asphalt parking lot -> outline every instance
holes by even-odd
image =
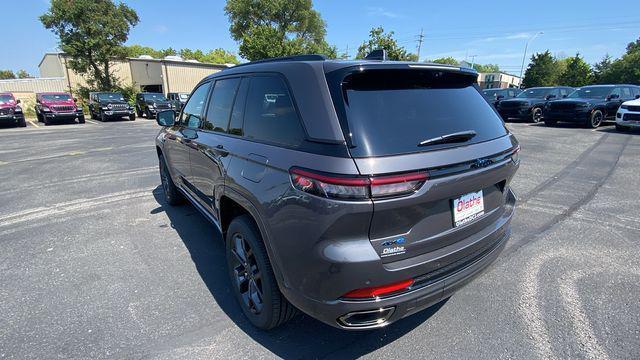
[[[620,134],[609,125],[593,131],[572,126],[548,128],[541,125],[508,123],[522,144],[521,167],[513,185],[519,199],[512,237],[501,257],[487,272],[444,303],[381,330],[353,333],[334,329],[304,315],[269,333],[256,330],[245,320],[228,287],[222,242],[215,229],[190,205],[168,208],[161,193],[153,140],[158,128],[154,121],[140,119],[135,122],[89,122],[83,125],[33,126],[23,129],[0,128],[0,329],[0,358],[356,358],[542,358],[640,359],[640,230],[638,156],[640,149],[640,133]]]

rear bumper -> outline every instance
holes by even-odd
[[[452,294],[481,273],[498,257],[510,235],[510,223],[513,215],[516,199],[512,191],[508,189],[506,209],[492,224],[466,239],[462,239],[450,249],[444,248],[423,255],[425,259],[420,259],[405,267],[401,259],[398,264],[390,263],[383,264],[379,261],[368,261],[340,266],[334,269],[328,269],[332,281],[345,282],[350,278],[360,278],[364,274],[374,282],[378,279],[394,279],[398,281],[413,278],[415,283],[406,292],[386,297],[367,300],[354,300],[341,298],[329,301],[311,299],[299,292],[287,288],[281,289],[288,300],[302,311],[321,321],[335,327],[351,330],[358,330],[382,327],[434,305]],[[344,320],[345,315],[376,312],[381,310],[388,310],[386,318],[375,323],[362,326],[349,325]],[[447,264],[433,270],[435,264]],[[424,269],[431,269],[427,273]]]

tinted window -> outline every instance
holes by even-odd
[[[221,132],[226,132],[229,121],[231,110],[237,89],[240,82],[240,78],[236,78],[232,79],[216,80],[207,110],[206,120],[203,125],[203,129]]]
[[[570,98],[578,98],[599,99],[603,99],[611,93],[612,88],[604,86],[595,86],[591,87],[578,88],[567,97]]]
[[[292,146],[300,146],[305,136],[291,98],[284,81],[278,76],[257,76],[252,77],[247,97],[244,121],[244,134],[246,138]]]
[[[242,136],[243,134],[243,130],[244,112],[247,95],[247,91],[250,83],[250,79],[244,78],[241,83],[237,93],[232,112],[229,127],[228,133],[233,135]]]
[[[200,126],[203,109],[206,98],[210,85],[210,83],[205,83],[197,88],[192,94],[189,100],[185,105],[182,111],[180,119],[181,124],[190,128],[196,128]]]
[[[568,90],[569,89],[564,88],[560,89],[561,98],[562,97],[563,97],[567,96],[569,92]]]
[[[435,71],[413,70],[372,70],[350,74],[342,82],[342,92],[346,97],[343,102],[353,144],[352,155],[360,157],[389,155],[425,151],[440,148],[466,145],[494,139],[507,134],[504,124],[474,86],[475,79],[468,75]],[[421,142],[441,136],[464,131],[476,131],[476,136],[463,143],[418,146]]]
[[[623,87],[623,93],[622,97],[626,99],[628,99],[632,97],[631,92],[629,88],[625,87],[624,89]]]
[[[633,91],[633,95],[634,97],[639,96],[640,96],[640,88],[634,88],[632,89]]]

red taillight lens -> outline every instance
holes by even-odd
[[[381,286],[358,289],[349,292],[342,297],[344,298],[374,298],[404,290],[408,288],[412,285],[414,281],[413,279],[411,279]]]
[[[332,198],[353,199],[366,199],[370,197],[374,198],[395,196],[408,194],[413,192],[420,188],[428,178],[427,172],[416,172],[398,175],[371,177],[348,177],[336,175],[326,175],[296,168],[292,168],[290,172],[293,186],[297,189],[309,193],[320,196]]]

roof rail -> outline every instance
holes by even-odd
[[[324,55],[316,54],[307,54],[303,55],[297,55],[284,57],[270,58],[248,62],[246,63],[239,64],[229,68],[229,69],[238,68],[236,67],[251,65],[263,63],[277,62],[286,61],[324,61],[328,59],[328,57]]]

